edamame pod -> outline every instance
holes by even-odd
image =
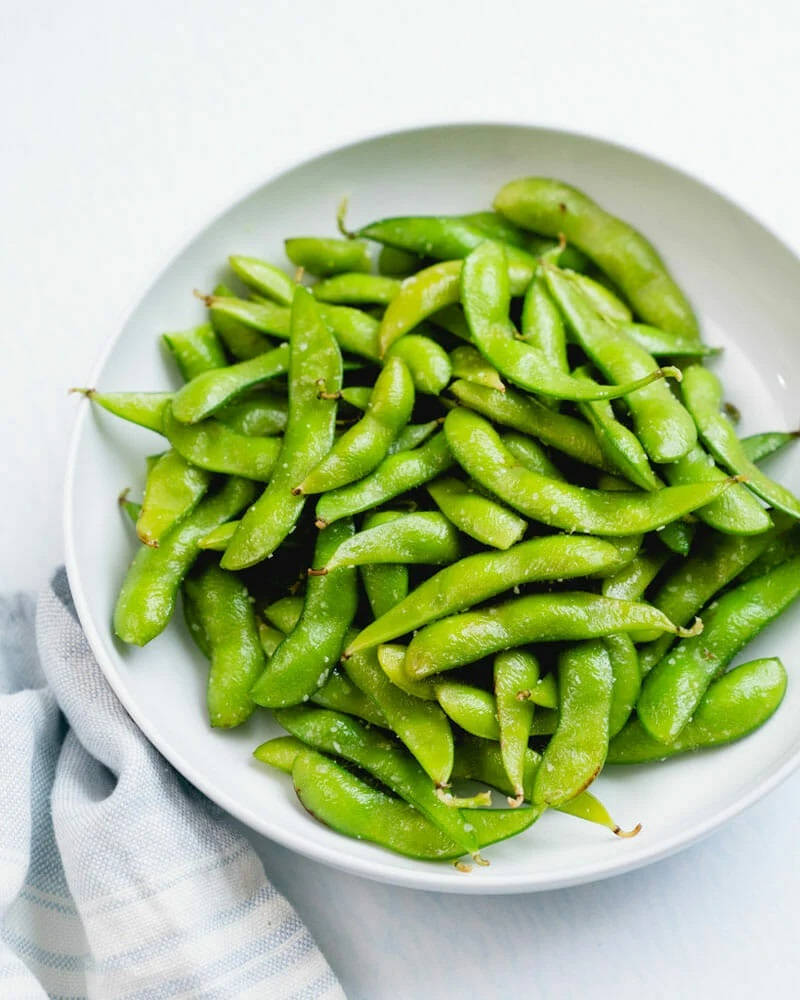
[[[253,499],[255,485],[248,480],[232,477],[214,494],[202,500],[195,510],[180,522],[161,540],[158,549],[147,546],[140,548],[126,575],[114,610],[113,625],[115,634],[125,642],[143,646],[163,631],[172,615],[178,588],[198,554],[200,541],[216,526],[234,516]]]
[[[326,682],[310,696],[310,701],[322,707],[352,715],[369,723],[386,729],[390,728],[388,721],[376,702],[359,689],[346,675],[336,668],[331,673]]]
[[[407,424],[399,433],[389,447],[387,455],[390,456],[398,453],[415,449],[426,441],[440,428],[441,420],[437,419],[423,424]]]
[[[502,550],[507,549],[520,540],[528,524],[523,518],[473,489],[459,480],[451,477],[445,477],[436,480],[427,487],[429,493],[442,512],[457,528],[483,544]]]
[[[163,415],[163,432],[174,449],[193,465],[208,471],[228,474],[265,482],[269,480],[281,447],[280,438],[251,437],[237,433],[225,424],[213,417],[193,425],[183,424],[174,417],[168,403]]]
[[[752,660],[735,668],[711,684],[698,704],[691,718],[671,743],[666,744],[653,738],[638,719],[631,720],[610,744],[607,759],[608,764],[634,764],[660,760],[676,754],[725,744],[742,738],[758,728],[772,716],[782,701],[787,683],[786,671],[778,658]]]
[[[555,464],[551,461],[542,447],[532,438],[517,432],[505,432],[500,435],[502,443],[520,464],[525,468],[546,477],[562,482],[566,481],[565,477]]]
[[[522,542],[504,551],[488,551],[469,556],[440,571],[424,581],[394,608],[362,630],[345,651],[345,655],[383,643],[388,642],[440,618],[482,602],[520,585],[553,578],[565,579],[612,571],[622,565],[623,559],[614,543],[587,536],[554,535]]]
[[[464,345],[454,349],[449,355],[453,376],[503,392],[506,388],[498,373],[480,354],[475,347]]]
[[[250,288],[281,305],[290,306],[294,296],[295,284],[283,270],[260,259],[242,255],[231,255],[229,259],[230,266],[236,275]]]
[[[454,562],[460,554],[460,543],[456,529],[446,517],[437,512],[420,512],[405,514],[396,511],[397,517],[371,526],[342,541],[336,550],[331,553],[326,563],[311,570],[312,575],[323,575],[344,566],[351,567],[374,563],[402,564],[424,563],[433,565]]]
[[[211,564],[198,575],[187,578],[185,588],[190,596],[200,625],[209,645],[211,665],[208,681],[207,702],[211,726],[229,728],[242,724],[252,713],[255,706],[249,695],[250,687],[263,670],[266,662],[259,638],[252,602],[246,587],[237,577]]]
[[[310,237],[299,237],[284,240],[284,244],[287,256],[293,264],[318,277],[324,277],[345,272],[367,272],[372,268],[368,247],[364,242],[358,240]]]
[[[726,489],[732,480],[721,483],[702,483],[691,486],[669,487],[650,493],[624,493],[590,489],[548,479],[520,466],[487,421],[468,410],[457,408],[448,413],[444,427],[449,447],[456,460],[468,474],[502,500],[527,517],[564,530],[614,536],[656,529],[712,501]]]
[[[637,313],[647,322],[666,331],[699,340],[698,326],[690,305],[650,243],[631,226],[609,214],[582,192],[562,182],[544,178],[527,178],[506,183],[494,200],[495,209],[516,224],[554,238],[563,233],[569,243],[573,244],[594,260],[622,291]]]
[[[641,687],[641,674],[636,647],[632,636],[625,633],[607,636],[602,640],[610,660],[613,680],[608,721],[609,738],[615,736],[623,727],[628,720],[635,706]]]
[[[800,431],[781,432],[775,431],[756,434],[740,440],[740,444],[747,459],[752,462],[760,462],[800,437]]]
[[[272,349],[272,342],[264,336],[250,318],[249,301],[238,299],[235,292],[223,284],[219,284],[214,288],[212,296],[204,296],[196,292],[209,308],[209,317],[213,328],[229,353],[238,360],[247,360]],[[247,321],[236,314],[236,305],[232,306],[230,310],[214,307],[223,300],[236,300],[240,305],[242,316],[246,317]],[[269,303],[270,316],[277,307]]]
[[[287,635],[295,628],[302,612],[304,600],[302,596],[293,595],[280,598],[268,605],[264,610],[264,616],[268,622]]]
[[[408,334],[394,342],[386,354],[386,358],[398,357],[405,362],[411,375],[416,391],[425,394],[437,395],[443,390],[450,380],[452,372],[449,358],[443,348],[431,338],[418,334]]]
[[[292,487],[317,464],[328,451],[334,439],[336,412],[336,395],[341,388],[342,362],[339,349],[310,294],[302,287],[297,288],[292,309],[291,351],[289,377],[289,411],[286,430],[275,465],[275,475],[256,503],[247,511],[223,556],[222,566],[231,569],[242,569],[270,556],[295,526],[304,506],[305,498],[292,493]]]
[[[525,294],[521,316],[521,334],[524,341],[539,349],[553,366],[565,374],[569,372],[566,349],[566,334],[560,312],[552,299],[539,268]]]
[[[653,357],[700,358],[720,353],[720,348],[709,347],[697,340],[672,333],[642,323],[622,322],[617,324],[621,330],[644,350]]]
[[[371,304],[388,305],[400,291],[401,282],[395,278],[355,272],[357,273],[342,273],[325,279],[312,287],[312,293],[317,300],[333,304],[358,305],[367,305]]]
[[[77,388],[69,391],[81,394],[97,405],[120,418],[159,433],[163,433],[163,418],[165,410],[171,401],[173,394],[164,392],[135,392],[101,393],[94,389]]]
[[[766,626],[793,602],[800,593],[800,558],[794,558],[762,576],[728,591],[703,612],[704,630],[702,635],[680,643],[655,665],[645,680],[637,706],[637,715],[642,724],[654,738],[666,744],[674,742],[683,728],[690,720],[709,685],[724,669],[733,657]]]
[[[166,333],[162,335],[162,341],[174,359],[181,375],[185,381],[189,381],[201,372],[226,366],[227,361],[223,347],[209,322],[186,331]]]
[[[465,683],[450,681],[438,681],[435,686],[437,700],[447,715],[465,731],[476,737],[497,742],[500,740],[500,728],[498,720],[498,709],[495,696],[486,690]],[[542,709],[533,715],[530,731],[531,736],[551,735],[555,730],[559,713],[546,709]]]
[[[524,773],[525,757],[536,705],[525,696],[538,684],[540,670],[538,662],[531,652],[517,649],[499,653],[494,660],[494,686],[497,709],[501,753],[504,767],[512,786],[514,799],[510,804],[519,805],[524,797]]]
[[[674,624],[658,610],[645,603],[621,601],[579,591],[529,595],[509,600],[502,604],[450,616],[427,625],[413,636],[407,650],[405,669],[411,678],[421,678],[475,661],[505,649],[536,642],[569,641],[598,638],[618,632],[633,632],[646,628],[681,634],[690,634]]]
[[[259,391],[238,401],[227,404],[216,413],[216,417],[237,433],[249,436],[269,436],[283,433],[286,429],[288,406],[286,398],[274,394]]]
[[[389,359],[377,379],[364,417],[339,438],[331,449],[292,490],[295,495],[326,492],[349,484],[361,479],[376,468],[386,456],[389,446],[409,419],[414,401],[414,387],[407,365],[396,357]]]
[[[162,455],[148,473],[142,505],[137,521],[137,535],[144,544],[157,547],[163,535],[196,507],[206,492],[212,478],[208,472],[190,465],[183,457],[172,449]]]

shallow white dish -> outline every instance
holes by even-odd
[[[461,125],[408,131],[370,139],[318,157],[272,179],[206,226],[157,278],[113,340],[91,382],[105,389],[165,389],[178,385],[170,364],[163,356],[156,335],[203,321],[204,311],[190,290],[214,286],[230,253],[254,254],[283,264],[282,239],[290,235],[332,232],[335,208],[342,195],[350,195],[352,224],[394,214],[455,213],[489,208],[494,193],[507,180],[528,174],[549,175],[574,183],[651,237],[698,310],[706,341],[726,349],[715,366],[724,378],[729,398],[742,410],[742,433],[797,427],[800,391],[800,338],[795,334],[800,307],[800,261],[752,217],[702,183],[662,163],[602,140],[525,126]],[[288,779],[251,759],[252,748],[280,730],[263,711],[234,732],[212,731],[207,725],[204,698],[205,663],[185,633],[180,613],[165,633],[144,649],[125,647],[111,636],[113,602],[136,543],[116,508],[119,489],[142,484],[144,455],[159,450],[159,437],[81,404],[68,464],[65,521],[67,568],[76,606],[91,645],[112,687],[144,733],[188,780],[253,829],[309,857],[357,874],[410,887],[468,893],[522,892],[556,888],[611,876],[662,858],[705,835],[770,790],[800,763],[799,606],[789,611],[739,658],[780,654],[791,676],[786,699],[774,718],[756,734],[731,747],[638,768],[608,768],[593,788],[623,826],[643,822],[640,836],[620,841],[601,829],[558,814],[548,814],[525,834],[487,850],[492,866],[464,875],[448,864],[416,862],[343,837],[315,822],[300,806]],[[800,488],[800,464],[789,454],[775,459],[770,469],[793,489]]]

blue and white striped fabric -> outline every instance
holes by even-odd
[[[150,1000],[157,998],[341,1000],[345,994],[293,908],[271,885],[253,848],[233,828],[222,812],[178,776],[134,726],[105,681],[77,622],[63,569],[35,608],[32,598],[20,597],[0,603],[0,997],[19,1000],[48,997]]]

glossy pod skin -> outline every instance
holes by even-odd
[[[287,372],[289,365],[289,345],[283,344],[273,350],[247,361],[225,368],[200,373],[178,391],[172,399],[172,413],[175,418],[184,423],[193,424],[211,415],[246,390]]]
[[[288,417],[288,405],[285,397],[269,392],[258,390],[253,393],[249,393],[241,399],[227,404],[217,412],[216,417],[237,433],[247,436],[268,436],[280,434],[285,431]]]
[[[375,469],[386,456],[389,446],[409,419],[414,401],[414,387],[407,365],[398,357],[388,360],[377,379],[366,411],[361,420],[342,435],[328,452],[294,488],[295,495],[326,492],[349,484],[362,478]]]
[[[237,433],[221,421],[213,417],[193,425],[183,424],[174,417],[168,404],[163,415],[163,432],[176,452],[180,454],[191,464],[208,471],[243,477],[262,482],[269,481],[281,447],[280,439],[267,437],[253,437]]]
[[[463,853],[476,853],[479,848],[476,832],[468,817],[470,813],[446,805],[436,794],[434,784],[419,765],[397,741],[385,734],[370,730],[353,718],[327,710],[299,706],[276,712],[276,719],[288,732],[316,749],[335,754],[358,765],[382,782],[403,799],[418,810],[459,845]]]
[[[500,434],[502,443],[514,457],[523,467],[546,477],[563,482],[567,480],[560,470],[550,459],[542,447],[531,437],[515,432],[506,431]]]
[[[389,729],[389,723],[375,700],[360,690],[339,668],[333,670],[325,683],[310,696],[309,701],[321,707],[348,714],[385,729]]]
[[[221,523],[235,516],[254,497],[255,485],[248,480],[231,478],[214,494],[206,498],[162,539],[158,548],[144,546],[139,550],[126,575],[115,607],[113,621],[114,632],[122,641],[143,646],[161,633],[168,623],[173,611],[178,589],[197,556],[201,539]]]
[[[323,495],[317,503],[316,512],[319,525],[325,525],[343,517],[350,516],[382,504],[407,491],[424,484],[449,468],[454,463],[444,435],[441,431],[419,447],[387,456],[372,472],[361,480]]]
[[[410,564],[419,563],[435,565],[454,562],[460,554],[460,544],[457,530],[448,519],[438,512],[425,511],[407,514],[396,511],[396,517],[371,526],[344,540],[332,554],[325,565],[313,567],[312,574],[317,575],[333,571],[343,566],[351,567],[377,563],[396,564]]]
[[[442,347],[431,338],[420,334],[407,334],[396,341],[386,353],[385,358],[397,357],[403,360],[409,368],[416,392],[438,396],[450,380],[452,372],[450,360]]]
[[[590,489],[548,479],[522,467],[503,444],[498,434],[487,421],[466,409],[456,408],[447,415],[444,428],[451,452],[463,469],[479,483],[526,517],[564,530],[612,536],[654,530],[712,501],[728,487],[729,483],[703,483],[692,486],[665,488],[651,493],[625,493]]]
[[[704,633],[680,643],[655,665],[645,680],[637,707],[637,717],[652,737],[666,744],[673,743],[689,721],[708,687],[740,650],[795,600],[800,593],[800,558],[795,557],[762,576],[730,590],[703,612]]]
[[[723,393],[719,380],[712,372],[698,365],[693,365],[686,369],[686,383],[682,388],[683,399],[697,424],[701,436],[714,457],[730,471],[745,476],[748,488],[774,507],[796,518],[800,518],[800,500],[789,490],[767,476],[752,462],[748,459],[732,424],[720,410]]]
[[[535,708],[534,703],[524,696],[538,684],[540,671],[538,662],[533,654],[524,650],[508,650],[497,655],[494,660],[494,687],[497,709],[501,753],[504,767],[512,787],[512,793],[515,798],[513,804],[519,805],[524,797],[524,781],[525,759]]]
[[[311,290],[315,298],[322,302],[333,304],[358,305],[388,305],[399,292],[402,283],[396,278],[355,272],[357,273],[342,273],[328,278],[315,285]]]
[[[538,269],[525,294],[521,316],[521,334],[524,341],[539,349],[551,365],[564,373],[568,373],[569,369],[567,358],[566,333],[561,315],[550,294],[540,269]]]
[[[473,346],[463,345],[452,350],[449,356],[454,377],[479,384],[503,392],[506,388],[496,369],[489,364]]]
[[[631,226],[609,214],[582,192],[562,182],[545,178],[526,178],[507,183],[495,197],[494,208],[517,225],[555,238],[563,233],[567,240],[588,255],[617,285],[642,319],[656,327],[699,341],[698,325],[690,305],[650,243]]]
[[[695,339],[668,332],[646,324],[631,322],[618,322],[619,329],[650,355],[657,358],[663,357],[687,359],[692,358],[701,358],[719,353],[720,349],[708,346]]]
[[[137,535],[144,544],[157,547],[161,538],[176,524],[195,508],[207,491],[212,477],[208,472],[191,465],[175,451],[169,450],[160,456],[148,473],[142,505],[137,520]]]
[[[122,419],[162,434],[164,410],[170,405],[173,394],[164,392],[128,392],[102,393],[94,389],[77,388],[70,391],[80,393],[97,405],[116,416]]]
[[[404,744],[437,786],[448,784],[453,767],[454,747],[452,731],[447,717],[436,702],[416,698],[397,688],[386,676],[379,665],[376,652],[369,650],[349,658],[345,663],[345,671],[351,682],[376,703],[387,720],[390,728]]]
[[[497,702],[494,694],[476,686],[454,681],[440,681],[435,684],[436,698],[449,718],[467,733],[482,739],[499,742],[501,735]],[[529,735],[534,736],[550,735],[555,731],[558,719],[558,712],[546,709],[542,709],[533,713]]]
[[[300,618],[270,659],[265,670],[252,688],[251,695],[255,703],[269,707],[296,705],[324,684],[340,656],[347,632],[356,613],[358,600],[356,570],[343,568],[324,575],[309,578]],[[346,520],[330,526],[319,534],[314,553],[315,562],[324,565],[342,542],[353,534],[352,521]]]
[[[497,549],[506,550],[520,540],[528,525],[524,519],[454,477],[443,477],[428,485],[428,492],[441,511],[457,528],[483,544]]]
[[[632,636],[626,633],[607,636],[602,640],[610,661],[613,680],[608,718],[608,733],[610,738],[617,734],[630,718],[636,704],[641,688],[641,672],[637,650]]]
[[[360,566],[362,582],[374,619],[380,617],[407,596],[409,588],[409,572],[407,566],[403,564],[372,563]],[[385,511],[370,514],[365,517],[362,527],[366,530],[397,519],[397,512]]]
[[[356,639],[348,645],[346,654],[391,641],[437,619],[472,606],[520,585],[550,578],[567,578],[614,571],[623,561],[617,548],[610,542],[590,537],[554,535],[522,542],[505,551],[476,553],[445,568],[423,582],[395,607],[361,631]]]
[[[555,806],[573,798],[588,787],[601,770],[607,754],[609,739],[609,717],[614,679],[608,651],[601,641],[596,640],[578,644],[563,651],[559,658],[559,682],[560,702],[558,727],[546,748],[534,782],[533,801],[538,807]]]
[[[224,367],[227,361],[223,347],[209,322],[186,331],[173,332],[162,334],[162,341],[174,360],[183,379],[187,382],[203,371]]]
[[[775,431],[756,434],[739,440],[746,459],[752,462],[760,462],[798,439],[800,432],[796,431],[784,432]]]
[[[304,507],[305,499],[292,493],[293,488],[328,452],[333,443],[337,408],[335,396],[341,388],[342,362],[340,351],[309,293],[298,287],[292,308],[291,352],[289,374],[289,410],[286,431],[275,464],[275,473],[265,491],[246,513],[229,544],[222,559],[223,568],[238,569],[252,565],[271,555],[294,527]]]
[[[787,683],[786,671],[778,658],[765,658],[742,664],[712,683],[699,702],[692,717],[672,742],[667,744],[653,738],[637,719],[630,722],[611,742],[607,758],[607,764],[634,764],[660,760],[681,753],[725,744],[742,738],[759,727],[771,717],[782,701]]]
[[[422,424],[407,424],[398,434],[389,447],[387,457],[398,453],[415,449],[429,439],[441,426],[441,420],[435,420]]]
[[[673,633],[681,631],[659,611],[644,603],[620,601],[584,592],[559,592],[514,598],[502,604],[451,616],[427,625],[414,635],[408,647],[404,668],[411,678],[421,678],[479,660],[484,656],[517,646],[540,642],[580,640],[650,628]]]
[[[371,262],[367,245],[363,241],[331,238],[298,237],[287,239],[284,244],[287,256],[293,264],[318,277],[324,277],[345,272],[368,272],[371,268]]]
[[[367,784],[324,755],[305,749],[295,756],[291,774],[295,790],[304,807],[318,820],[344,835],[378,844],[405,856],[422,860],[453,860],[465,854],[463,848],[427,819],[424,814],[405,802]],[[479,847],[483,847],[517,834],[529,827],[539,815],[534,809],[525,808],[521,810],[473,810],[470,817]]]
[[[633,340],[594,311],[580,288],[568,275],[546,262],[544,273],[549,289],[565,318],[572,335],[593,362],[606,377],[615,382],[625,382],[645,376],[658,367],[654,359]],[[688,452],[696,442],[697,432],[692,418],[663,381],[655,381],[626,397],[636,433],[652,461],[663,463],[673,462]]]
[[[259,637],[252,602],[245,586],[233,575],[211,564],[198,575],[189,577],[185,583],[185,588],[190,597],[200,625],[209,645],[211,665],[208,682],[207,699],[210,724],[215,727],[234,727],[247,720],[255,708],[249,693],[250,687],[263,670],[266,662]]]
[[[461,298],[473,342],[486,359],[505,378],[530,392],[566,400],[618,398],[663,377],[666,372],[654,362],[649,372],[622,384],[602,386],[587,378],[576,379],[550,363],[547,356],[529,342],[517,339],[509,317],[511,295],[508,278],[508,269],[503,248],[499,245],[488,241],[479,245],[464,261],[461,278]]]
[[[288,306],[292,304],[295,288],[295,284],[292,280],[283,270],[260,259],[242,255],[233,255],[228,258],[231,268],[240,280],[250,288],[281,305]]]
[[[298,622],[303,609],[304,600],[302,596],[293,595],[280,598],[264,608],[263,613],[267,621],[276,628],[287,634],[293,630]]]

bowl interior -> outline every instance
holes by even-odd
[[[210,289],[221,276],[229,253],[253,254],[283,265],[282,240],[290,235],[333,234],[335,208],[343,195],[350,196],[352,225],[395,214],[453,213],[486,209],[504,181],[527,174],[552,175],[575,184],[643,231],[655,243],[698,310],[706,341],[725,349],[715,366],[725,380],[728,397],[742,412],[741,432],[797,427],[800,390],[800,339],[794,335],[800,308],[800,261],[756,221],[705,185],[664,164],[600,140],[529,127],[480,125],[431,128],[379,137],[319,157],[269,181],[206,227],[161,273],[113,341],[95,377],[95,384],[107,390],[172,388],[178,383],[157,335],[204,321],[204,311],[191,289]],[[686,845],[744,807],[787,774],[800,758],[800,685],[791,680],[784,704],[769,724],[748,739],[726,749],[639,768],[608,769],[594,787],[623,827],[641,821],[645,828],[635,840],[619,841],[605,831],[558,814],[549,814],[524,835],[490,849],[491,866],[466,876],[449,867],[402,859],[373,846],[343,838],[312,820],[300,807],[285,776],[269,772],[250,757],[253,746],[279,730],[263,712],[235,732],[214,732],[207,726],[204,703],[205,663],[186,635],[180,614],[164,634],[144,649],[128,648],[112,639],[110,621],[117,590],[136,545],[115,501],[122,487],[142,488],[145,455],[162,450],[161,438],[82,405],[68,473],[66,523],[68,571],[77,607],[91,644],[112,686],[145,734],[190,781],[255,830],[313,858],[362,875],[409,886],[473,893],[531,891],[591,880],[634,868]],[[800,607],[794,607],[741,656],[782,655],[791,675],[797,655]],[[769,469],[790,486],[800,489],[800,465],[788,454],[773,459]]]

